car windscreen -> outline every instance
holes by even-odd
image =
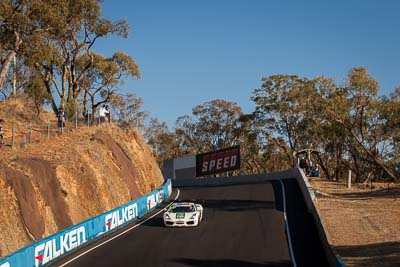
[[[194,206],[174,206],[169,209],[169,212],[176,213],[177,213],[194,212],[195,210],[194,211]]]

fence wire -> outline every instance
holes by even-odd
[[[12,149],[25,147],[30,144],[39,143],[64,134],[70,130],[79,128],[84,127],[88,127],[97,126],[102,123],[108,123],[112,121],[110,119],[106,119],[104,122],[98,117],[93,120],[90,116],[84,117],[80,117],[76,115],[74,117],[67,121],[65,127],[63,124],[59,123],[57,119],[48,120],[48,122],[44,124],[40,125],[36,124],[28,123],[22,126],[17,126],[9,124],[5,121],[2,126],[3,130],[3,138],[2,143],[0,139],[0,148],[12,148]]]

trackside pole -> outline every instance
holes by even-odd
[[[50,138],[50,120],[48,120],[47,133],[47,138]]]
[[[12,149],[14,148],[15,138],[15,129],[13,126],[12,131],[12,141],[11,145]]]
[[[348,172],[347,183],[347,189],[350,189],[351,187],[351,180],[352,172],[349,168]]]

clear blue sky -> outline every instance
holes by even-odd
[[[206,101],[219,98],[237,102],[245,112],[251,112],[255,108],[249,99],[254,89],[260,87],[262,77],[277,74],[294,74],[303,77],[313,78],[320,75],[336,78],[337,82],[341,83],[351,68],[357,66],[365,66],[380,85],[380,94],[388,94],[400,85],[400,1],[396,0],[339,0],[332,1],[238,0],[168,0],[152,1],[106,0],[102,5],[103,16],[112,19],[128,19],[130,26],[130,34],[128,39],[111,37],[100,41],[94,49],[106,55],[111,55],[114,51],[121,50],[133,57],[139,65],[142,75],[140,80],[128,81],[124,87],[124,92],[133,92],[144,99],[144,110],[172,126],[178,116],[191,113],[193,107]]]

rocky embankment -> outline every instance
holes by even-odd
[[[85,127],[66,131],[64,135],[52,138],[42,142],[32,144],[24,148],[0,148],[0,258],[34,241],[59,231],[67,227],[104,212],[127,202],[153,190],[163,183],[162,175],[150,150],[139,133],[135,131],[126,132],[111,124],[106,124],[96,127]]]

